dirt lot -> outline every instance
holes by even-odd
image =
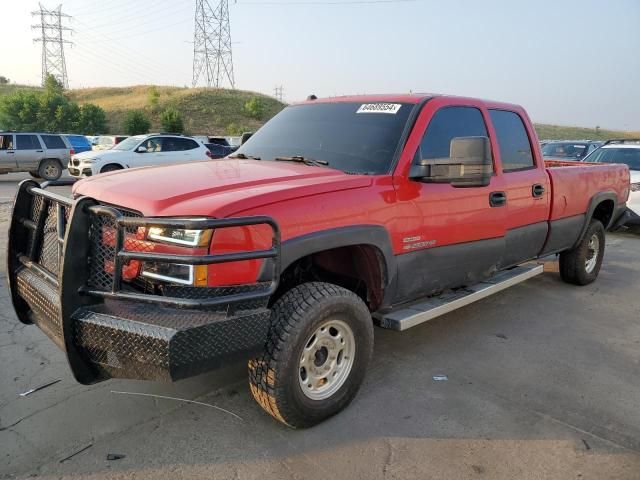
[[[62,354],[36,327],[19,325],[11,309],[3,271],[0,301],[0,478],[37,476],[44,478],[183,478],[400,479],[532,478],[565,479],[640,479],[640,236],[631,234],[609,234],[605,261],[598,282],[583,288],[566,285],[550,272],[464,309],[402,333],[377,329],[374,359],[360,395],[346,411],[314,429],[294,432],[272,421],[252,402],[241,365],[232,365],[222,371],[170,385],[130,381],[110,381],[87,387],[74,383]],[[113,392],[150,393],[195,400],[231,411],[242,419],[208,406]],[[20,392],[59,378],[58,383],[22,398]],[[6,233],[9,203],[0,203],[0,228]],[[16,188],[9,179],[0,186],[1,202]],[[106,461],[108,453],[127,455],[119,460]],[[448,381],[434,382],[433,375],[447,374]],[[3,257],[7,239],[3,234],[0,246]]]

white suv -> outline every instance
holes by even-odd
[[[76,177],[84,177],[121,169],[147,166],[172,164],[207,160],[209,156],[209,151],[202,143],[192,138],[180,135],[158,134],[148,134],[129,137],[108,150],[83,152],[72,156],[68,166],[69,173]]]
[[[640,139],[625,139],[623,140],[609,140],[601,147],[584,158],[585,162],[626,164],[629,168],[630,172],[630,192],[627,205],[632,214],[632,219],[629,223],[640,224]]]

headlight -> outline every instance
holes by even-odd
[[[208,245],[211,238],[212,230],[199,230],[179,229],[160,227],[150,227],[148,230],[148,239],[180,245],[193,247],[202,246],[204,247]]]
[[[101,159],[99,158],[91,158],[89,159],[82,159],[79,161],[83,164],[91,164],[95,161],[99,161]]]
[[[196,266],[190,265],[165,263],[143,262],[141,275],[150,278],[183,285],[198,286],[207,286],[207,265],[202,265]]]
[[[631,192],[640,192],[640,182],[636,183],[631,183],[630,188]]]

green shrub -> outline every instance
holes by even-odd
[[[148,118],[142,111],[138,110],[127,111],[123,125],[123,129],[127,135],[131,136],[136,135],[148,133],[151,124]]]

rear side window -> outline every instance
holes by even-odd
[[[472,107],[446,107],[437,111],[431,120],[422,139],[419,149],[416,155],[416,161],[421,159],[450,158],[451,140],[457,137],[467,137],[480,136],[489,137],[484,119],[479,109]]]
[[[527,169],[535,167],[532,151],[528,136],[523,122],[520,116],[514,112],[499,110],[490,110],[490,116],[496,132],[503,169],[504,172],[509,172]]]
[[[42,148],[38,139],[36,135],[16,135],[16,146],[18,150],[38,150]]]
[[[198,144],[194,141],[190,139],[182,138],[168,137],[163,138],[163,151],[180,151],[191,150],[197,148]]]
[[[61,137],[58,135],[41,135],[42,139],[48,149],[65,149],[67,148]]]

